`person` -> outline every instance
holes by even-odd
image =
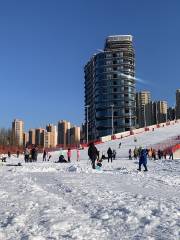
[[[156,159],[156,150],[154,149],[152,149],[152,157],[155,161]]]
[[[68,162],[72,161],[71,160],[71,154],[72,156],[71,151],[71,149],[69,148],[67,152]]]
[[[148,152],[148,156],[151,161],[152,159],[152,148],[150,148]]]
[[[114,161],[116,157],[116,150],[113,149],[113,154],[112,152],[113,156]]]
[[[147,150],[146,149],[142,149],[140,154],[139,161],[139,168],[136,170],[141,171],[141,165],[143,165],[145,169],[144,171],[148,171],[147,166]]]
[[[158,154],[157,152],[158,156],[158,159],[161,159],[161,151],[162,150],[158,149]]]
[[[24,158],[25,162],[29,162],[30,149],[29,151],[28,147],[26,147],[24,153]]]
[[[98,151],[94,144],[95,143],[90,143],[89,146],[88,151],[88,155],[90,159],[92,164],[92,168],[95,169],[95,162],[98,157]]]
[[[81,150],[77,149],[77,161],[79,161],[80,157],[80,151]]]
[[[45,149],[44,148],[43,155],[43,161],[47,161],[46,160],[47,153]]]
[[[8,156],[10,159],[11,155],[11,152],[9,150],[8,152]]]
[[[138,155],[138,151],[137,147],[135,147],[134,152],[134,159],[137,159]]]
[[[121,141],[119,144],[119,149],[121,146]]]
[[[163,156],[166,161],[167,154],[166,150],[163,151]]]
[[[170,149],[169,158],[170,159],[174,160],[173,159],[173,153],[172,149]]]
[[[68,162],[64,157],[64,155],[60,155],[59,158],[60,159],[56,162],[54,163],[67,163]]]
[[[110,159],[112,164],[113,153],[110,147],[109,147],[107,151],[108,157],[108,161],[109,163]]]
[[[31,156],[32,162],[38,161],[37,160],[37,156],[38,152],[37,154],[37,149],[34,145],[31,150]]]
[[[129,149],[129,160],[132,160],[132,151],[133,150]]]

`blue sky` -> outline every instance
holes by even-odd
[[[0,111],[0,127],[9,127],[14,118],[24,119],[26,128],[44,126],[47,122],[55,123],[61,119],[66,119],[77,125],[82,123],[84,119],[84,79],[83,66],[96,50],[103,48],[106,36],[116,34],[132,34],[134,38],[134,44],[136,52],[136,76],[150,82],[145,85],[137,84],[138,89],[152,91],[152,99],[157,100],[167,100],[171,106],[175,103],[175,90],[180,87],[179,64],[180,44],[180,0],[153,0],[149,1],[141,0],[39,0],[27,1],[23,0],[0,0],[0,80],[1,84],[0,99],[1,104]]]

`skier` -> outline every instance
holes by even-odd
[[[107,152],[108,156],[108,161],[109,163],[110,159],[112,164],[113,153],[110,147],[109,147]]]
[[[71,154],[72,156],[71,151],[71,149],[69,148],[67,152],[68,162],[72,161],[71,160]]]
[[[94,144],[95,143],[91,143],[89,144],[88,155],[90,159],[92,164],[92,168],[95,169],[95,162],[98,157],[98,151]]]
[[[147,166],[147,150],[146,149],[142,149],[140,154],[139,161],[139,168],[136,170],[141,171],[141,166],[143,163],[143,165],[145,169],[144,171],[148,171]]]
[[[121,146],[121,141],[119,144],[119,149]]]

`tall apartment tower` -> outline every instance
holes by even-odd
[[[142,127],[147,126],[152,124],[152,112],[151,95],[149,91],[142,91],[137,93],[136,94],[136,111],[137,123],[136,121],[137,127]]]
[[[177,89],[176,92],[176,119],[180,119],[180,89]]]
[[[62,147],[66,147],[69,143],[70,145],[70,122],[68,122],[64,120],[60,121],[58,123],[58,144],[64,146]]]
[[[153,103],[154,105],[154,113],[155,121],[157,124],[160,123],[166,122],[168,119],[168,114],[167,109],[168,111],[168,106],[167,101],[158,101]]]
[[[36,130],[35,128],[35,143],[38,147],[39,146],[43,147],[44,146],[45,138],[44,140],[45,136],[45,129],[41,128],[37,128]]]
[[[80,143],[80,127],[79,127],[73,126],[75,127],[71,127],[70,132],[70,144],[72,145],[76,145],[77,147]]]
[[[24,126],[24,122],[22,120],[16,119],[12,122],[12,130],[13,140],[16,145],[23,146],[23,140]]]
[[[35,143],[35,129],[30,129],[29,132],[29,143],[30,145],[34,145]]]
[[[46,142],[47,144],[47,139],[50,139],[48,145],[48,146],[52,147],[56,147],[57,145],[57,127],[55,125],[51,124],[50,124],[46,126],[46,131],[51,134],[45,134],[47,135]]]
[[[85,66],[84,70],[85,74],[85,114],[86,130],[87,128],[87,121],[88,123],[88,134],[89,140],[98,139],[99,137],[125,131],[135,127],[135,78],[134,80],[135,72],[135,57],[132,39],[134,38],[130,35],[116,35],[107,37],[105,44],[104,50],[102,50],[98,53],[94,54],[90,60]]]

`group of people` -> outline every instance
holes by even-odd
[[[163,150],[159,149],[156,151],[155,149],[151,148],[147,149],[146,148],[147,155],[150,160],[155,159],[153,160],[161,159],[165,159],[166,161],[167,157],[168,155],[169,157],[169,159],[173,159],[173,154],[172,149],[167,150]],[[129,149],[129,159],[132,160],[134,158],[135,159],[139,158],[141,153],[142,147],[137,148],[136,146],[132,152],[132,149]]]
[[[59,160],[55,163],[66,163],[71,162],[72,152],[73,151],[69,148],[67,151],[67,159],[66,161],[65,155],[65,151],[63,150],[60,151]],[[80,161],[80,151],[77,147],[76,152],[76,158],[77,156],[76,160],[79,161]]]
[[[26,147],[24,153],[24,158],[25,162],[37,162],[38,153],[38,149],[37,146],[33,145],[32,148],[30,148]]]

